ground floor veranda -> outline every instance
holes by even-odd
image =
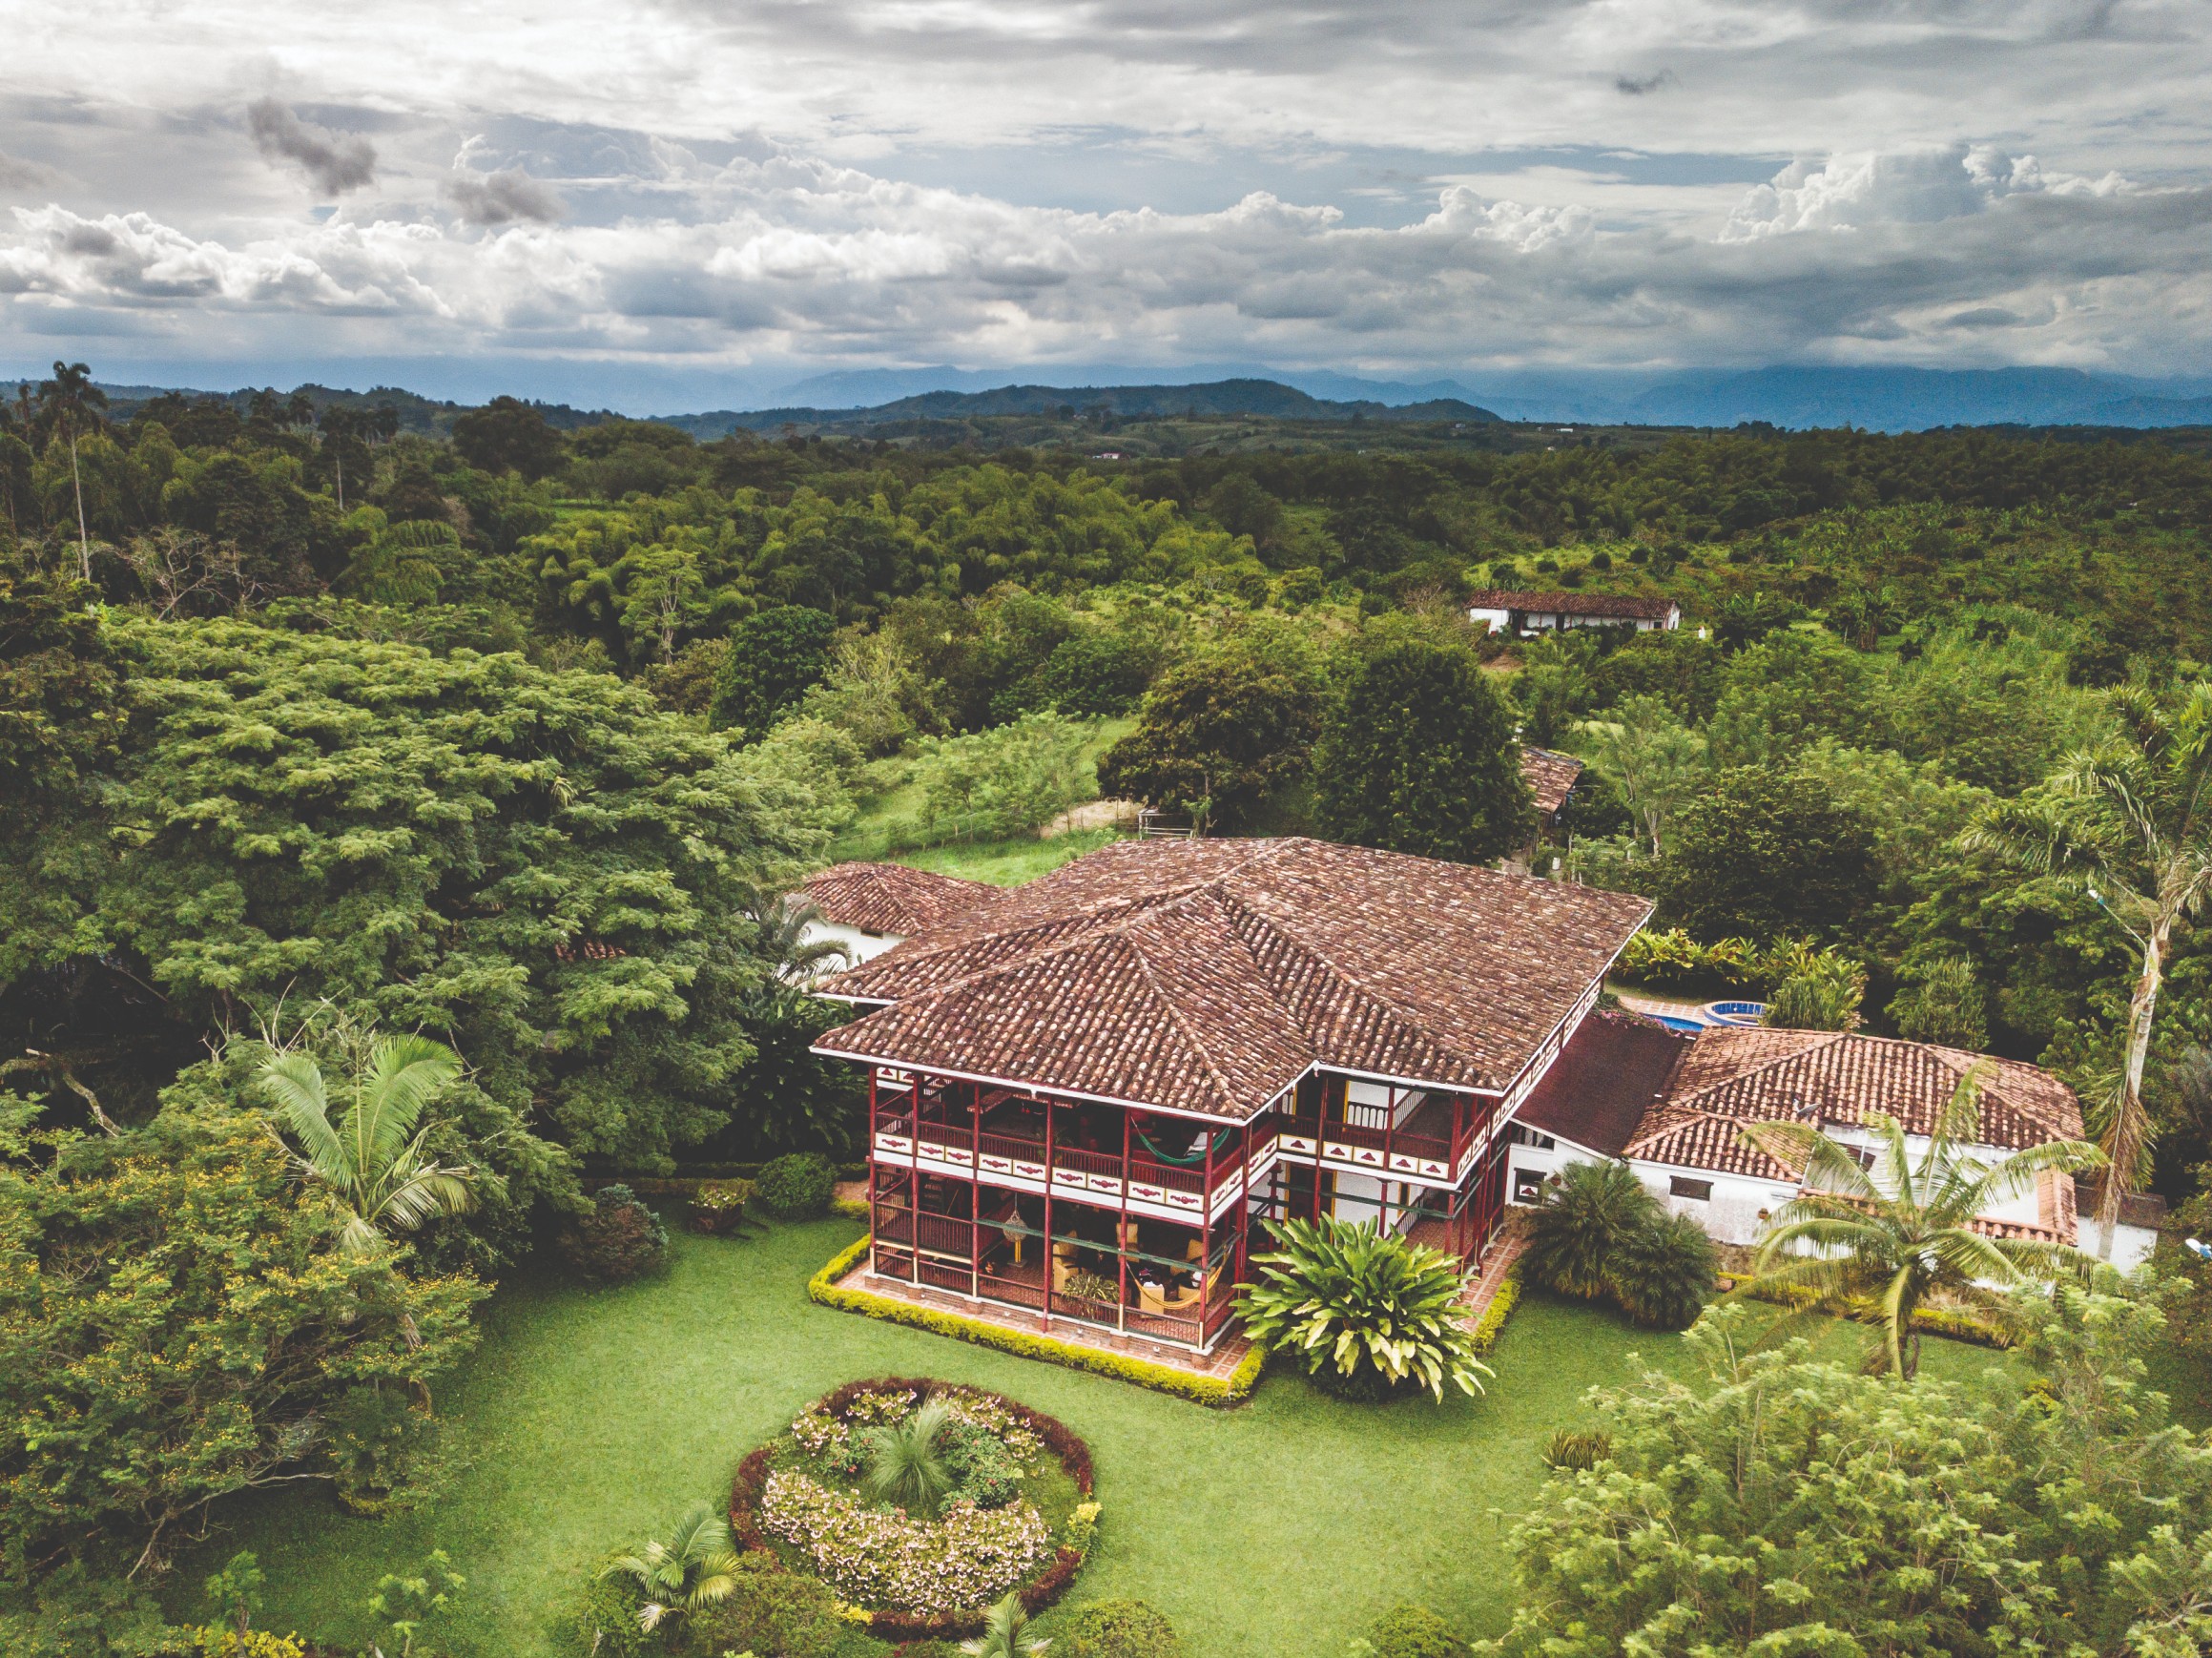
[[[1204,1358],[1233,1338],[1235,1288],[1249,1277],[1251,1254],[1271,1248],[1266,1221],[1329,1215],[1366,1221],[1477,1263],[1495,1240],[1505,1210],[1505,1136],[1502,1123],[1471,1128],[1478,1109],[1472,1101],[1393,1095],[1362,1123],[1360,1103],[1322,1085],[1249,1123],[1221,1126],[1162,1113],[897,1074],[872,1089],[871,1252],[861,1271],[868,1287],[933,1304],[945,1297],[998,1321]],[[1392,1158],[1426,1160],[1436,1171],[1422,1180],[1393,1165]],[[1378,1140],[1375,1156],[1350,1132]]]

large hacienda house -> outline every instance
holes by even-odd
[[[1789,1172],[1725,1146],[1750,1113],[1813,1112],[1832,1127],[1950,1088],[1963,1056],[1874,1039],[1776,1030],[1711,1031],[1692,1039],[1596,1008],[1606,974],[1650,907],[1631,895],[1311,839],[1131,839],[1105,847],[1024,886],[963,903],[949,894],[945,918],[817,986],[858,1015],[821,1037],[815,1051],[862,1065],[868,1076],[872,1282],[1206,1353],[1223,1337],[1264,1220],[1329,1214],[1368,1221],[1478,1260],[1499,1236],[1510,1203],[1533,1201],[1564,1158],[1625,1155],[1655,1187],[1728,1236],[1795,1188]],[[1993,1149],[2080,1130],[2073,1096],[2035,1067],[2006,1064],[1988,1112]],[[2072,1189],[2061,1182],[2000,1223],[2075,1240]],[[1857,1079],[1839,1095],[1822,1077]]]

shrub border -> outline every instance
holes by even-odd
[[[1475,1347],[1478,1355],[1487,1356],[1493,1348],[1505,1323],[1517,1307],[1521,1293],[1522,1266],[1517,1260],[1504,1274],[1493,1296],[1471,1332]]]
[[[1035,1434],[1066,1471],[1086,1502],[1094,1496],[1095,1473],[1087,1444],[1058,1420],[993,1390],[932,1378],[883,1377],[848,1381],[805,1408],[837,1418],[862,1393],[910,1391],[922,1399],[941,1392],[988,1399]],[[734,1478],[729,1508],[733,1539],[744,1550],[775,1555],[757,1519],[775,1440],[747,1454]],[[869,1618],[870,1633],[896,1644],[978,1634],[984,1627],[982,1618],[947,1615],[922,1618],[878,1611]],[[1025,1610],[1033,1615],[1052,1606],[1069,1586],[1085,1557],[1083,1551],[1062,1544],[1050,1562],[1017,1590]]]
[[[1922,1306],[1914,1310],[1911,1324],[1916,1332],[2003,1350],[2014,1345],[2013,1337],[1995,1324],[1963,1312]],[[1779,1288],[1754,1290],[1755,1275],[1723,1271],[1718,1275],[1729,1294],[1738,1294],[1773,1304],[1786,1304],[1794,1300],[1799,1306],[1810,1305],[1816,1298],[1808,1294],[1793,1295]],[[1841,1314],[1860,1322],[1878,1321],[1879,1314],[1875,1303],[1870,1297],[1852,1296],[1841,1302]]]
[[[1169,1366],[1006,1328],[984,1320],[916,1306],[867,1291],[842,1287],[838,1282],[865,1254],[872,1239],[865,1235],[836,1255],[808,1281],[807,1294],[817,1304],[905,1325],[1029,1358],[1091,1372],[1211,1406],[1233,1406],[1248,1399],[1255,1386],[1267,1355],[1256,1342],[1227,1378],[1196,1376]]]

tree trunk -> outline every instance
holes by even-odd
[[[78,466],[76,438],[72,430],[70,440],[72,474],[72,485],[80,531],[80,563],[83,579],[89,584],[92,579],[89,553],[89,539],[82,499],[81,481]]]
[[[2162,958],[2170,938],[2170,921],[2161,919],[2152,925],[2145,943],[2140,974],[2131,998],[2121,1088],[2101,1144],[2109,1161],[2098,1204],[2098,1259],[2110,1261],[2122,1197],[2132,1188],[2150,1131],[2141,1088],[2158,997],[2162,984]]]
[[[342,516],[344,510],[342,469],[342,447],[334,447],[334,464],[336,480],[337,507]]]

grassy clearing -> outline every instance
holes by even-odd
[[[922,795],[920,785],[909,778],[862,800],[857,819],[837,837],[830,852],[831,860],[879,860],[892,858],[922,867],[938,867],[922,860],[941,852],[956,855],[973,847],[1023,843],[1027,838],[1006,843],[949,842],[930,846],[920,821]],[[1082,751],[1084,760],[1093,766],[1106,750],[1135,727],[1134,717],[1119,716],[1093,720]],[[896,767],[899,762],[886,761],[882,767]]]
[[[1602,1311],[1531,1296],[1504,1331],[1487,1398],[1360,1408],[1330,1400],[1295,1376],[1271,1375],[1248,1407],[1229,1413],[809,1304],[804,1278],[857,1231],[835,1219],[736,1241],[679,1235],[670,1272],[651,1281],[609,1290],[518,1276],[486,1309],[484,1347],[442,1402],[458,1465],[445,1488],[421,1509],[370,1521],[342,1516],[318,1492],[284,1492],[244,1507],[175,1576],[181,1614],[207,1573],[235,1548],[254,1548],[270,1579],[268,1624],[359,1643],[374,1632],[360,1608],[378,1578],[443,1546],[470,1582],[453,1646],[462,1658],[563,1655],[558,1617],[596,1556],[665,1524],[693,1500],[722,1500],[737,1460],[837,1382],[876,1374],[930,1374],[995,1388],[1058,1416],[1092,1444],[1105,1511],[1099,1546],[1068,1602],[1131,1595],[1154,1602],[1185,1629],[1195,1658],[1333,1658],[1379,1613],[1402,1599],[1424,1600],[1472,1632],[1499,1629],[1511,1607],[1500,1520],[1529,1503],[1543,1476],[1539,1451],[1553,1430],[1581,1421],[1586,1388],[1628,1377],[1631,1353],[1671,1369],[1685,1357],[1675,1337],[1636,1331]],[[1946,1375],[1991,1361],[1981,1351],[1932,1341],[1926,1368]]]
[[[960,843],[900,854],[894,860],[919,868],[1003,886],[1018,885],[1047,873],[1075,859],[1122,838],[1125,832],[1112,828],[1073,832],[1047,839],[1026,837],[1002,841]]]

